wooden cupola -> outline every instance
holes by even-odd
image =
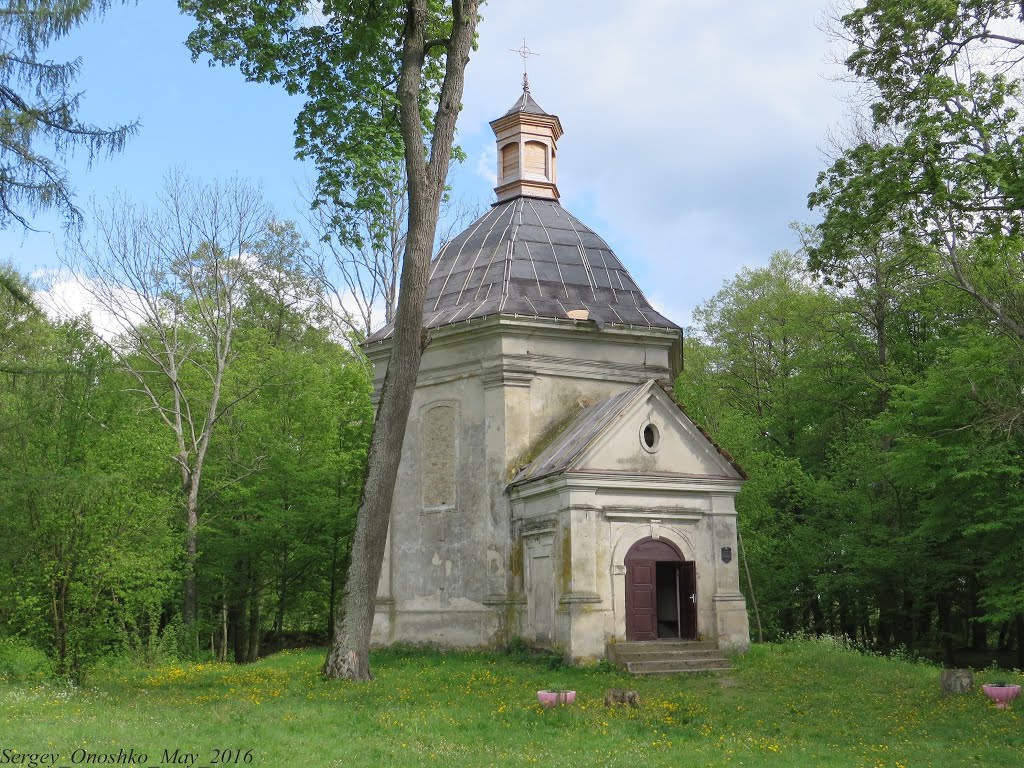
[[[521,196],[553,200],[560,199],[556,183],[556,144],[563,131],[558,117],[545,112],[531,96],[528,81],[524,79],[523,94],[506,114],[490,123],[497,142],[497,185],[495,189],[498,203]]]

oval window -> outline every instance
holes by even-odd
[[[642,446],[649,452],[653,452],[657,450],[660,442],[660,433],[656,425],[652,423],[646,423],[641,431],[641,438]]]

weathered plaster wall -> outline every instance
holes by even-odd
[[[734,496],[738,483],[729,488],[701,486],[695,483],[663,483],[636,478],[613,492],[596,486],[594,478],[563,476],[541,488],[518,495],[514,503],[515,524],[524,532],[544,527],[545,521],[553,521],[556,529],[547,534],[553,543],[552,570],[563,577],[555,580],[555,624],[558,630],[550,645],[564,650],[572,659],[583,660],[603,657],[607,640],[625,640],[625,557],[632,545],[649,536],[671,540],[687,560],[695,562],[698,637],[716,641],[722,649],[744,650],[749,644],[746,608],[739,586],[738,559],[722,563],[720,547],[729,546],[736,553]],[[567,540],[572,544],[568,549],[558,545]],[[528,606],[534,597],[527,592]]]
[[[538,438],[584,406],[646,379],[668,375],[670,351],[678,336],[668,331],[597,330],[592,323],[495,318],[435,330],[423,357],[409,421],[393,503],[388,549],[378,590],[378,608],[374,626],[373,642],[428,642],[449,646],[476,646],[502,642],[513,634],[544,635],[546,628],[527,619],[529,611],[549,613],[539,592],[530,607],[523,602],[526,585],[560,580],[554,568],[562,550],[544,550],[563,546],[549,531],[518,541],[512,537],[511,504],[505,489],[514,469],[527,458]],[[445,481],[424,484],[423,471],[446,472],[446,458],[431,453],[447,434],[444,419],[424,428],[434,405],[452,409],[455,441],[455,501],[447,504]],[[377,392],[383,381],[390,344],[381,343],[366,350],[374,364]],[[550,640],[568,627],[551,590]]]

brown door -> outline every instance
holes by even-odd
[[[629,560],[626,565],[626,599],[627,603],[626,624],[627,640],[652,640],[657,638],[657,615],[655,597],[655,560]]]
[[[693,561],[679,563],[680,569],[680,636],[684,639],[697,639],[697,632],[696,584],[695,577],[695,566]]]
[[[683,558],[676,548],[665,540],[648,538],[638,542],[631,547],[625,558],[626,574],[626,639],[630,641],[656,640],[659,634],[657,564],[668,562],[689,565],[690,583],[695,585],[693,563],[683,563]],[[696,590],[692,589],[684,594],[681,587],[679,597],[690,605],[679,607],[685,616],[688,610],[692,613],[693,632],[691,636],[696,636],[696,615],[695,604],[690,604],[690,596]],[[684,566],[681,582],[685,581],[687,571]],[[675,591],[675,584],[663,584],[666,588],[671,587]],[[673,629],[671,636],[677,636],[677,630]]]

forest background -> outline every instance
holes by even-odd
[[[841,634],[882,652],[901,649],[955,663],[1024,665],[1024,497],[1021,486],[1024,350],[1021,242],[1019,15],[1006,4],[973,2],[937,9],[889,0],[852,12],[837,29],[851,45],[850,72],[864,84],[866,109],[831,153],[810,199],[822,223],[797,229],[803,248],[775,253],[767,267],[743,270],[696,310],[686,335],[684,372],[675,385],[679,401],[745,468],[750,478],[738,501],[754,632],[765,640],[796,632]],[[372,421],[370,374],[357,340],[387,313],[402,243],[400,183],[388,226],[372,221],[358,244],[331,230],[337,219],[316,214],[297,224],[278,220],[247,184],[194,181],[170,174],[158,205],[143,210],[122,199],[88,212],[87,233],[67,258],[106,309],[101,335],[85,317],[58,318],[44,311],[31,278],[5,266],[0,295],[0,642],[44,650],[64,673],[79,675],[103,655],[128,654],[144,660],[208,654],[244,663],[296,639],[328,641],[343,582]],[[369,284],[345,282],[361,266],[372,266]],[[448,236],[464,218],[454,210]]]

